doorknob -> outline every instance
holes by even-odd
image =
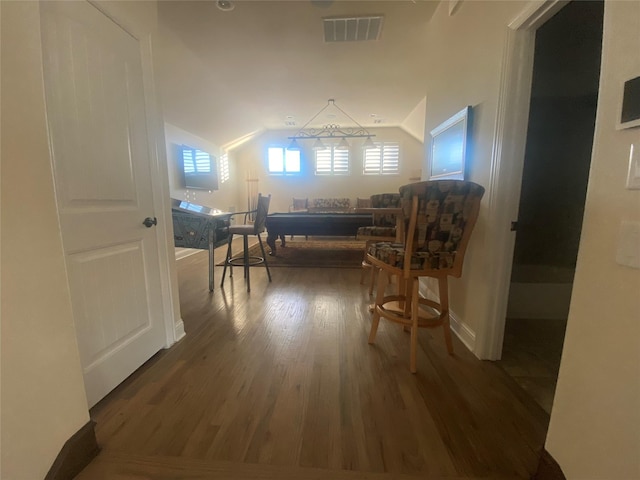
[[[152,217],[147,217],[142,223],[148,228],[153,227],[151,226],[157,225],[157,219],[156,217],[150,218]]]

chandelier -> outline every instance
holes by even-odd
[[[333,148],[340,149],[348,149],[349,145],[347,138],[366,138],[363,145],[366,149],[367,148],[376,146],[370,138],[376,136],[367,130],[343,110],[335,104],[335,99],[329,99],[326,105],[317,113],[299,130],[293,136],[287,137],[292,141],[287,148],[289,150],[301,150],[297,141],[311,139],[315,140],[312,147],[315,151],[327,148],[321,139],[340,139],[340,142]],[[338,110],[354,123],[358,126],[356,127],[344,128],[336,124],[327,124],[319,128],[306,128],[311,122],[330,106],[334,107]]]

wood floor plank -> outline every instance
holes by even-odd
[[[409,335],[397,325],[382,321],[374,345],[367,344],[370,322],[368,286],[359,284],[359,269],[280,268],[272,272],[273,282],[269,283],[262,267],[251,270],[252,291],[247,294],[241,269],[219,289],[220,268],[216,268],[216,291],[208,292],[207,255],[195,254],[178,261],[181,313],[187,336],[172,348],[159,353],[90,411],[97,424],[95,432],[112,471],[135,478],[148,467],[148,479],[211,478],[188,473],[183,464],[175,467],[183,476],[173,473],[162,476],[161,464],[185,462],[197,471],[205,471],[207,464],[245,466],[250,469],[301,469],[305,471],[350,472],[367,479],[382,475],[434,478],[528,478],[533,474],[546,433],[548,417],[501,369],[489,362],[481,362],[455,338],[455,355],[447,354],[441,330],[420,330],[418,346],[418,374],[408,372]],[[133,467],[126,456],[154,459]],[[119,457],[130,469],[116,470]],[[246,478],[289,478],[272,476]]]

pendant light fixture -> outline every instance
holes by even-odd
[[[374,135],[356,121],[348,114],[335,104],[335,99],[329,99],[326,105],[317,113],[299,130],[292,136],[288,137],[291,142],[287,150],[300,150],[298,140],[304,140],[311,139],[315,140],[312,149],[317,150],[327,148],[322,139],[340,139],[340,142],[336,145],[335,149],[349,149],[348,138],[366,138],[363,146],[366,148],[374,147],[374,143],[371,139]],[[329,107],[334,107],[347,117],[350,120],[358,126],[343,128],[336,124],[327,124],[320,128],[306,128],[309,124]]]

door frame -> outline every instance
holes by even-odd
[[[515,241],[515,233],[510,231],[510,222],[517,220],[524,162],[533,69],[536,30],[569,2],[565,0],[534,0],[526,3],[520,13],[506,26],[497,111],[495,123],[489,185],[487,242],[489,253],[488,285],[494,285],[495,293],[489,300],[486,315],[482,316],[477,329],[474,353],[479,359],[498,361],[501,357]]]
[[[120,11],[118,5],[108,1],[94,0],[86,1],[131,35],[139,42],[141,61],[146,123],[148,131],[148,145],[154,216],[158,219],[156,230],[162,301],[162,321],[165,333],[164,349],[170,347],[185,335],[183,322],[180,316],[177,283],[177,274],[173,244],[173,230],[164,129],[164,123],[155,81],[153,57],[153,31],[147,31]]]

